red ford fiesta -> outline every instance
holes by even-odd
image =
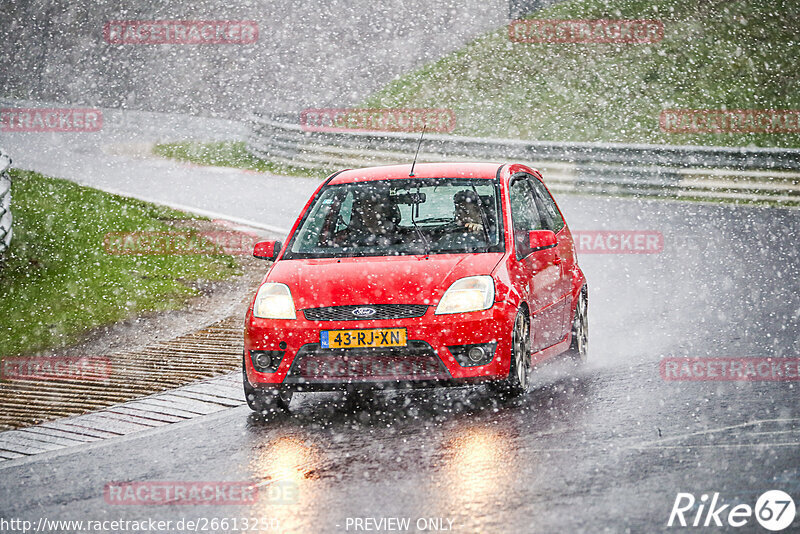
[[[250,407],[259,412],[288,407],[293,392],[336,389],[344,387],[403,387],[461,385],[486,381],[508,395],[527,392],[532,365],[567,351],[580,362],[586,359],[588,337],[586,280],[578,265],[571,233],[539,172],[520,164],[439,163],[347,170],[333,174],[316,190],[292,229],[285,245],[271,241],[256,244],[254,256],[274,261],[246,314],[243,364],[245,393]]]

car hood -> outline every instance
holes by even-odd
[[[437,304],[446,289],[457,279],[468,276],[490,274],[503,257],[503,253],[477,253],[473,254],[446,254],[426,256],[367,257],[284,260],[276,262],[264,281],[285,283],[290,288],[297,309],[302,309],[341,305],[380,304]]]

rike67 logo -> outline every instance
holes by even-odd
[[[795,503],[790,495],[780,490],[769,490],[759,496],[754,507],[744,503],[734,504],[722,504],[719,498],[719,493],[701,495],[699,501],[692,493],[678,493],[670,514],[667,526],[696,527],[728,526],[737,528],[747,525],[753,525],[753,516],[760,526],[770,531],[781,531],[791,526],[794,521],[796,513]]]

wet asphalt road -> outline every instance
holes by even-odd
[[[264,420],[240,408],[128,437],[0,465],[0,518],[100,520],[151,518],[176,522],[182,518],[265,518],[275,532],[356,532],[354,518],[410,518],[413,532],[429,518],[440,518],[455,532],[648,532],[666,530],[669,514],[678,492],[719,493],[721,502],[753,504],[765,489],[784,489],[800,504],[800,413],[797,382],[665,382],[657,367],[662,357],[748,356],[798,356],[800,350],[800,261],[797,244],[800,227],[799,211],[676,202],[557,195],[571,229],[656,230],[664,234],[664,252],[650,255],[583,254],[579,258],[590,285],[590,364],[579,370],[562,361],[537,372],[535,391],[520,400],[500,401],[482,388],[376,394],[373,398],[345,400],[333,394],[296,395],[289,415]],[[286,228],[317,182],[299,180],[297,189],[271,178],[232,171],[221,172],[99,154],[88,142],[71,149],[77,166],[91,170],[90,157],[102,162],[80,180],[135,193],[148,182],[147,195]],[[274,492],[262,491],[256,504],[233,506],[124,506],[105,503],[102,489],[110,481],[248,481],[297,490],[289,504],[276,502]],[[37,155],[30,137],[18,143],[24,167],[47,169],[55,163]],[[217,176],[213,197],[201,188]],[[739,532],[760,531],[753,518]],[[169,176],[171,183],[159,186],[158,177]]]

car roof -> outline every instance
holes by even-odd
[[[498,170],[503,166],[499,163],[450,162],[446,163],[419,163],[414,166],[414,178],[463,178],[492,179],[496,178]],[[378,180],[408,179],[411,168],[411,163],[399,165],[381,166],[358,169],[351,169],[343,171],[333,177],[329,183],[336,184]]]

